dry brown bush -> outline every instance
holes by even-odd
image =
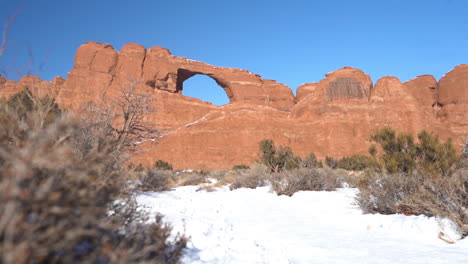
[[[295,193],[299,191],[331,191],[336,189],[336,187],[339,187],[339,183],[335,174],[323,169],[313,169],[301,168],[294,170],[288,171],[284,171],[279,173],[275,173],[271,175],[270,179],[272,190],[279,195],[284,195],[291,196]]]
[[[357,203],[365,213],[377,213],[388,214],[401,213],[409,215],[421,215],[446,217],[451,220],[457,225],[464,236],[468,235],[468,170],[464,169],[459,169],[451,175],[444,177],[435,178],[415,170],[412,174],[404,173],[399,173],[393,174],[369,172],[361,176],[357,184],[360,191],[356,199]]]
[[[152,191],[156,192],[165,191],[169,190],[171,187],[175,185],[175,177],[173,171],[164,170],[150,169],[146,169],[139,173],[139,182],[138,189],[145,191]]]
[[[202,184],[207,183],[207,175],[196,173],[192,173],[188,174],[185,174],[181,177],[179,185],[182,186],[194,186]]]
[[[120,168],[123,162],[115,153],[116,147],[107,140],[106,134],[93,133],[97,130],[82,131],[87,127],[76,118],[65,115],[44,127],[37,119],[45,114],[35,111],[27,113],[23,119],[18,114],[0,106],[0,118],[3,122],[0,131],[0,253],[0,263],[173,263],[177,263],[187,242],[183,236],[169,241],[171,228],[161,222],[161,217],[156,217],[155,222],[151,224],[143,224],[147,218],[139,212],[127,186],[128,172]]]
[[[251,169],[234,171],[232,175],[230,175],[234,177],[234,181],[230,185],[230,189],[232,190],[240,188],[249,188],[254,189],[258,187],[265,186],[269,177],[269,168],[263,165],[255,163]]]

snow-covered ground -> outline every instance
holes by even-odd
[[[152,213],[160,212],[165,216],[165,220],[173,224],[175,232],[183,233],[190,237],[189,247],[183,263],[406,263],[468,263],[468,239],[459,240],[454,244],[449,244],[439,239],[438,235],[441,230],[456,240],[457,235],[448,222],[422,216],[387,215],[363,215],[360,209],[352,203],[357,189],[345,188],[332,192],[298,192],[293,197],[279,196],[270,192],[268,187],[254,189],[241,189],[230,191],[226,188],[218,188],[216,192],[197,191],[197,186],[185,186],[171,191],[159,193],[144,193],[137,196],[137,202]]]

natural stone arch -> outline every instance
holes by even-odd
[[[223,79],[218,78],[212,74],[208,73],[206,73],[184,69],[178,69],[177,72],[176,93],[182,93],[184,81],[196,75],[203,75],[207,76],[211,78],[222,88],[223,88],[230,102],[236,101],[234,99],[234,95],[230,86],[227,82],[222,80]]]

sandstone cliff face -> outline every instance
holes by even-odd
[[[451,71],[441,78],[437,90],[437,99],[438,103],[442,105],[455,104],[468,104],[468,64],[465,64],[457,66]]]
[[[434,76],[430,75],[422,75],[404,83],[405,89],[409,91],[413,97],[415,97],[422,107],[433,107],[437,99],[436,96],[436,90],[438,85],[437,81]]]
[[[456,67],[440,79],[436,92],[437,96],[437,115],[439,119],[443,121],[446,126],[452,131],[468,140],[468,64],[463,64]]]
[[[80,46],[76,54],[74,67],[66,80],[59,77],[48,83],[33,76],[26,76],[17,83],[0,78],[0,97],[8,97],[26,87],[39,96],[54,96],[62,107],[78,110],[82,104],[90,101],[105,104],[119,96],[120,90],[133,86],[139,91],[151,95],[155,112],[147,118],[164,129],[162,139],[157,143],[147,143],[144,147],[147,151],[134,160],[148,165],[159,159],[167,160],[177,169],[187,168],[196,169],[225,169],[237,164],[251,164],[257,157],[259,140],[271,138],[278,144],[291,146],[295,152],[303,156],[313,151],[321,159],[327,156],[340,157],[355,154],[366,154],[370,144],[367,140],[373,132],[385,126],[391,126],[402,132],[416,133],[423,129],[437,133],[444,139],[452,136],[457,148],[461,148],[462,139],[467,136],[468,124],[467,109],[468,103],[464,95],[468,93],[468,65],[460,65],[444,76],[438,83],[433,76],[423,75],[404,83],[392,76],[382,77],[374,86],[369,75],[358,69],[346,67],[327,74],[320,82],[300,85],[295,98],[289,87],[272,80],[266,80],[257,75],[244,70],[214,66],[204,63],[174,56],[167,49],[159,47],[146,48],[137,44],[126,44],[118,53],[111,45],[92,42]],[[221,107],[193,98],[182,95],[184,81],[197,74],[206,75],[214,79],[230,98],[230,103]]]

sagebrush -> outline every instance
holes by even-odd
[[[156,217],[152,223],[146,224],[147,217],[138,210],[132,195],[132,190],[127,187],[131,171],[123,169],[125,161],[116,153],[123,153],[129,145],[111,139],[119,138],[118,130],[105,130],[94,124],[103,120],[89,120],[84,124],[81,118],[59,112],[52,101],[47,100],[49,107],[39,105],[43,100],[35,97],[26,91],[12,98],[26,104],[32,103],[32,107],[4,102],[0,104],[0,119],[2,123],[0,130],[0,253],[0,263],[177,263],[181,256],[187,240],[181,236],[169,240],[171,227],[163,223],[160,216]]]
[[[464,237],[468,234],[468,170],[462,166],[463,155],[457,155],[450,139],[442,143],[437,136],[424,131],[419,132],[417,141],[409,134],[397,134],[392,128],[384,128],[371,136],[371,140],[379,144],[383,151],[379,161],[382,166],[383,170],[369,170],[360,177],[356,184],[360,192],[355,200],[365,213],[373,213],[391,214],[398,213],[446,217],[453,221],[458,227]]]

